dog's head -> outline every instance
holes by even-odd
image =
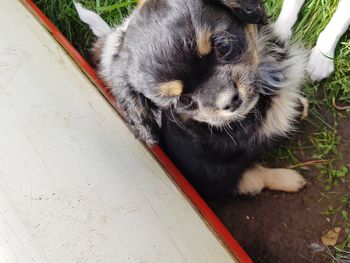
[[[100,72],[120,100],[129,95],[125,90],[134,90],[133,95],[141,94],[159,108],[170,108],[185,119],[191,119],[209,124],[213,126],[220,126],[245,117],[257,103],[259,96],[257,89],[259,56],[256,45],[253,40],[255,31],[251,23],[266,23],[266,16],[260,0],[146,0],[141,2],[139,6],[133,13],[130,20],[122,26],[123,30],[115,30],[105,36],[101,36],[97,43],[95,50],[100,59]],[[140,118],[147,114],[147,107],[140,110]]]
[[[158,106],[165,108],[171,108],[185,119],[189,118],[215,126],[219,126],[243,118],[255,105],[258,100],[257,83],[257,69],[258,59],[256,48],[252,40],[252,32],[246,21],[242,20],[243,12],[247,12],[246,17],[249,21],[258,19],[255,11],[254,16],[249,16],[251,9],[239,9],[238,2],[249,3],[244,1],[227,1],[179,0],[175,1],[155,0],[148,0],[140,8],[131,20],[114,66],[124,72],[120,75],[125,83],[144,95]],[[261,14],[260,22],[266,17],[261,9],[257,9]],[[237,3],[231,6],[227,3]]]

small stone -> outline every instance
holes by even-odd
[[[310,249],[315,253],[317,253],[325,251],[325,246],[317,243],[311,243],[309,246]]]

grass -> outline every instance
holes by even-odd
[[[336,51],[335,60],[335,73],[328,79],[320,83],[316,84],[308,82],[304,85],[304,90],[311,104],[310,111],[310,116],[307,121],[312,124],[316,132],[312,133],[307,139],[298,144],[294,143],[284,146],[280,150],[279,159],[289,159],[290,162],[295,163],[299,162],[298,157],[293,153],[300,152],[300,148],[307,148],[312,154],[312,158],[318,160],[329,159],[328,163],[319,166],[320,173],[325,176],[327,182],[337,182],[340,177],[338,171],[344,172],[344,176],[348,175],[346,164],[343,163],[341,154],[339,154],[338,147],[342,140],[338,134],[337,128],[337,124],[343,117],[348,118],[348,114],[339,112],[334,106],[334,102],[343,106],[350,104],[350,35],[348,31],[342,38]],[[325,27],[330,20],[337,7],[338,1],[328,0],[307,0],[301,11],[298,21],[293,30],[293,41],[300,43],[307,48],[313,47],[317,40],[318,35]],[[275,19],[281,8],[282,1],[277,1],[267,0],[266,5],[273,19]],[[328,183],[326,190],[331,187]],[[337,170],[336,166],[340,167]]]
[[[308,135],[304,135],[301,140],[295,140],[278,148],[273,157],[283,161],[286,165],[291,164],[299,167],[298,163],[302,163],[301,159],[307,160],[326,160],[325,164],[317,164],[320,176],[320,182],[324,187],[325,195],[339,184],[349,183],[348,164],[344,162],[339,151],[339,145],[343,142],[338,133],[338,122],[345,118],[349,118],[349,110],[340,112],[334,106],[334,102],[339,106],[350,105],[350,36],[349,32],[342,37],[336,51],[335,60],[335,72],[329,79],[317,84],[306,82],[304,86],[304,91],[310,102],[310,115],[307,120],[311,125],[313,132]],[[86,59],[90,59],[89,52],[93,36],[87,26],[78,19],[71,0],[34,0],[34,1],[83,55]],[[336,9],[338,1],[330,0],[307,0],[301,11],[299,19],[293,30],[293,40],[308,48],[314,47],[319,34],[326,26]],[[97,12],[111,25],[120,23],[130,12],[136,4],[136,0],[79,0],[84,6]],[[338,251],[350,248],[350,223],[349,219],[350,203],[350,196],[344,194],[338,201],[336,206],[327,209],[324,213],[335,213],[340,214],[341,224],[347,232],[347,236],[343,242],[337,246],[335,253],[339,258],[342,254]],[[265,4],[273,21],[277,16],[281,8],[282,0],[266,0]],[[301,165],[302,170],[309,168]]]
[[[94,37],[88,26],[79,19],[76,12],[73,4],[73,0],[33,0],[53,22],[74,46],[77,50],[81,52],[88,61],[90,60],[90,55],[89,51]],[[82,3],[85,7],[96,11],[108,24],[113,25],[119,24],[131,11],[136,4],[136,0],[81,0],[76,2]]]
[[[336,129],[330,129],[326,128],[322,130],[322,131],[314,133],[310,138],[311,142],[313,145],[315,149],[313,155],[314,158],[319,159],[326,159],[330,155],[336,156],[338,152],[337,149],[340,139],[337,133]]]

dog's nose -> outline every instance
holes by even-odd
[[[233,112],[242,104],[242,101],[238,93],[234,94],[231,100],[228,104],[223,107],[223,110]]]

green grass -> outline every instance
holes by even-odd
[[[342,114],[335,109],[333,105],[333,100],[341,106],[350,104],[350,35],[348,31],[342,38],[336,51],[335,60],[335,72],[330,78],[318,84],[307,82],[304,86],[304,91],[310,102],[310,116],[307,121],[311,124],[317,132],[310,135],[307,139],[303,140],[302,145],[294,143],[282,147],[278,156],[279,159],[286,159],[286,155],[293,164],[299,161],[295,154],[301,148],[307,148],[312,151],[311,159],[329,159],[329,163],[319,166],[321,174],[323,174],[327,177],[332,177],[334,168],[333,163],[341,163],[342,160],[338,150],[338,145],[342,142],[337,130],[337,123],[342,116],[348,118],[348,114]],[[319,33],[324,29],[334,13],[338,5],[338,1],[330,0],[307,0],[302,9],[297,23],[293,29],[293,40],[307,48],[311,48],[315,45]],[[282,0],[277,1],[267,0],[266,5],[269,13],[274,20],[277,16],[281,8]],[[325,112],[332,117],[332,121],[325,117]]]
[[[86,24],[81,21],[78,17],[73,4],[73,0],[33,0],[41,9],[53,22],[74,46],[77,50],[81,52],[86,59],[90,60],[90,50],[93,39],[94,41],[94,36]],[[83,4],[87,8],[96,11],[108,24],[113,25],[119,24],[129,14],[136,4],[136,0],[80,0],[79,2]]]
[[[340,139],[338,135],[337,134],[336,129],[331,129],[325,128],[319,132],[313,133],[310,137],[311,142],[315,149],[313,153],[313,158],[320,159],[325,159],[329,158],[330,155],[336,156],[338,152],[337,149]]]
[[[342,223],[342,230],[345,234],[345,237],[343,241],[335,246],[335,248],[333,251],[329,250],[328,253],[329,253],[337,258],[339,258],[342,256],[346,255],[350,256],[350,225],[349,221],[350,213],[350,193],[345,193],[338,197],[337,207],[331,206],[329,206],[325,212],[321,213],[323,215],[329,217],[337,218],[337,216]]]

